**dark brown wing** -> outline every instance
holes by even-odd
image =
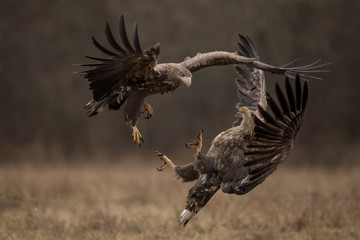
[[[236,106],[238,109],[243,106],[245,106],[249,109],[256,112],[259,104],[263,109],[267,109],[266,94],[265,96],[266,89],[264,71],[248,66],[241,67],[237,65],[235,68],[238,76],[235,80],[237,87],[237,94],[239,101]],[[249,37],[246,37],[239,34],[240,41],[238,44],[240,49],[239,53],[244,56],[259,59],[259,57],[257,53],[254,45]],[[234,116],[237,118],[233,125],[234,126],[238,126],[242,123],[243,114],[239,112]]]
[[[302,124],[303,116],[306,105],[308,94],[308,87],[306,81],[302,89],[299,76],[297,76],[295,86],[295,95],[287,77],[285,82],[286,90],[286,97],[278,85],[276,83],[276,92],[280,105],[278,106],[270,95],[267,95],[268,106],[273,114],[264,110],[259,106],[259,117],[254,116],[254,121],[255,125],[253,138],[249,141],[248,145],[244,148],[244,167],[248,172],[240,171],[243,177],[234,177],[234,179],[239,179],[239,181],[231,183],[228,187],[231,188],[232,192],[238,194],[245,194],[256,186],[264,181],[273,172],[289,153],[294,144],[296,136]]]
[[[89,82],[91,92],[92,90],[94,101],[100,101],[105,96],[109,95],[115,85],[120,86],[126,86],[129,81],[141,81],[152,77],[155,73],[153,69],[157,62],[159,54],[159,44],[154,45],[143,52],[140,46],[138,35],[137,23],[135,23],[134,32],[133,47],[129,41],[126,32],[124,19],[121,15],[119,27],[120,36],[123,47],[116,41],[111,31],[108,22],[105,27],[105,31],[107,39],[113,50],[110,50],[104,47],[93,37],[92,38],[93,44],[103,53],[111,57],[109,58],[101,58],[86,56],[88,58],[96,61],[95,63],[81,64],[81,66],[90,67],[90,69],[83,71],[84,76]]]
[[[329,71],[320,69],[330,64],[328,63],[323,63],[324,58],[320,58],[320,59],[308,65],[291,67],[291,66],[295,61],[289,63],[281,66],[275,66],[260,62],[258,60],[256,55],[251,55],[251,51],[255,49],[250,49],[242,48],[243,36],[239,34],[240,43],[239,43],[240,51],[236,52],[217,51],[206,53],[199,53],[195,56],[191,58],[187,57],[181,64],[190,71],[194,72],[207,67],[219,65],[242,64],[276,74],[279,74],[294,78],[298,73],[304,80],[309,79],[322,79],[312,75],[315,74]]]

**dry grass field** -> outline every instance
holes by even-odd
[[[27,239],[208,239],[322,239],[327,240],[350,239],[360,239],[360,168],[354,168],[349,170],[287,169],[283,166],[261,185],[245,196],[227,195],[219,192],[199,214],[184,228],[180,227],[177,222],[178,216],[183,209],[187,192],[191,184],[183,184],[175,178],[170,168],[160,173],[155,170],[155,166],[161,162],[154,161],[142,167],[138,164],[128,165],[103,165],[97,164],[70,166],[2,166],[0,170],[0,240]]]

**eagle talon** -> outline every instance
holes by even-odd
[[[162,171],[168,166],[172,167],[170,168],[175,168],[175,165],[173,163],[168,157],[161,153],[157,151],[156,151],[158,158],[159,156],[161,160],[164,161],[164,164],[158,168],[158,167],[155,168],[159,171]]]
[[[144,101],[143,106],[143,107],[140,111],[141,116],[146,119],[150,119],[152,116],[154,111],[150,104]],[[145,112],[147,112],[146,114],[145,116]]]
[[[185,143],[185,147],[188,148],[195,148],[197,149],[197,153],[199,153],[201,150],[202,146],[203,130],[201,129],[197,136],[197,139],[195,140],[190,140],[189,142]]]
[[[147,109],[142,109],[140,112],[140,117],[144,118],[145,119],[150,119],[152,117],[152,113],[151,115]],[[144,113],[147,112],[146,114]]]
[[[163,171],[165,169],[166,165],[167,164],[163,164],[160,168],[156,167],[157,171]]]
[[[133,142],[137,144],[141,147],[141,144],[145,143],[144,142],[144,141],[140,133],[140,132],[136,126],[133,126],[133,131],[132,136]]]
[[[158,157],[163,157],[165,155],[158,151],[155,151],[155,154],[156,152]]]

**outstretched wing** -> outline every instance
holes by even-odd
[[[219,65],[242,64],[276,74],[284,75],[293,79],[298,73],[304,80],[309,79],[322,79],[318,77],[312,75],[315,74],[329,71],[321,69],[330,63],[323,63],[324,58],[323,57],[312,63],[307,65],[301,66],[297,66],[293,67],[291,66],[295,61],[289,63],[281,66],[275,66],[260,62],[256,56],[245,56],[240,52],[245,50],[241,46],[243,36],[239,34],[240,44],[239,42],[240,51],[234,52],[216,51],[207,53],[199,53],[195,56],[191,58],[187,57],[184,61],[180,63],[182,65],[190,71],[194,72],[207,67]]]
[[[97,62],[93,63],[83,64],[80,66],[90,67],[90,69],[83,71],[84,78],[88,79],[91,91],[92,91],[94,100],[99,101],[109,94],[113,90],[114,86],[126,86],[129,81],[142,81],[147,78],[151,78],[155,73],[153,69],[158,60],[160,50],[159,49],[159,44],[154,45],[143,52],[139,43],[137,22],[135,23],[134,32],[133,47],[129,41],[126,32],[124,19],[121,15],[119,27],[120,37],[124,47],[121,46],[115,39],[111,31],[108,22],[105,27],[105,31],[107,39],[113,50],[110,50],[104,47],[93,37],[92,38],[93,43],[103,54],[110,56],[110,58],[102,58],[87,56],[86,57]]]
[[[253,67],[247,66],[243,67],[237,66],[235,67],[238,77],[235,81],[238,89],[237,94],[239,99],[239,103],[236,106],[238,109],[243,106],[245,106],[251,110],[257,112],[258,104],[265,110],[267,106],[265,91],[266,93],[266,89],[264,72],[261,70]],[[249,37],[246,37],[239,34],[240,42],[238,43],[240,50],[238,53],[246,57],[259,59],[259,57],[254,46],[254,45]],[[237,119],[233,124],[233,126],[240,126],[243,116],[239,111],[235,116]]]
[[[254,135],[244,149],[244,166],[247,173],[241,172],[242,178],[236,177],[233,179],[241,179],[237,182],[232,182],[230,187],[233,193],[240,194],[245,194],[264,181],[273,172],[289,153],[294,144],[298,132],[302,124],[303,117],[308,95],[308,87],[306,81],[302,89],[299,75],[297,75],[295,85],[295,94],[287,77],[285,82],[286,90],[286,96],[276,83],[276,93],[280,106],[277,105],[272,97],[267,94],[267,99],[268,105],[273,114],[259,106],[259,113],[260,117],[254,115],[254,120],[255,126],[254,131]]]

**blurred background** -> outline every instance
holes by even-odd
[[[139,128],[145,140],[141,149],[130,141],[131,131],[124,123],[122,111],[112,112],[106,111],[92,118],[87,117],[82,107],[92,98],[86,80],[74,73],[83,69],[72,65],[88,61],[82,55],[103,56],[91,43],[91,35],[108,47],[103,29],[107,20],[116,34],[120,15],[124,14],[129,37],[134,23],[138,20],[140,40],[143,48],[161,42],[160,62],[180,62],[187,56],[193,56],[197,53],[218,50],[237,51],[237,33],[249,36],[253,41],[263,62],[275,65],[281,65],[299,57],[297,64],[307,64],[323,56],[332,64],[326,68],[331,71],[320,75],[326,80],[309,82],[310,96],[304,122],[288,165],[325,166],[353,165],[359,163],[360,149],[360,127],[359,123],[360,109],[357,105],[360,100],[360,82],[357,77],[359,72],[360,34],[359,1],[321,0],[317,1],[305,0],[238,1],[202,0],[183,1],[95,0],[71,1],[67,0],[53,1],[16,1],[2,0],[0,6],[0,163],[37,162],[45,163],[93,161],[118,162],[134,159],[157,162],[154,151],[158,150],[176,158],[176,162],[190,162],[193,152],[185,149],[184,144],[189,138],[194,138],[200,128],[204,128],[204,149],[208,147],[215,136],[233,124],[237,99],[234,80],[236,76],[232,65],[205,69],[193,74],[193,85],[189,88],[182,86],[172,94],[156,95],[147,99],[155,111],[151,120],[140,119]],[[267,74],[267,84],[270,90],[275,81],[282,81],[282,77]]]

